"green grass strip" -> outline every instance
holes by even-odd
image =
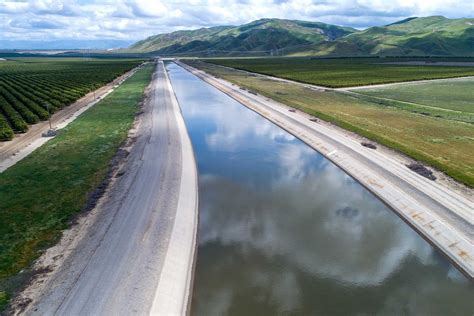
[[[384,136],[373,132],[332,116],[310,108],[296,105],[290,103],[285,100],[278,100],[274,95],[270,95],[263,91],[257,91],[261,94],[280,102],[298,109],[304,112],[319,118],[325,121],[330,122],[346,130],[353,132],[394,150],[398,151],[414,159],[425,163],[443,172],[454,179],[474,189],[474,178],[460,171],[456,168],[452,168],[449,164],[444,164],[416,149],[413,149],[403,145]]]
[[[26,268],[40,255],[40,251],[58,240],[63,229],[67,228],[71,219],[82,210],[90,195],[107,175],[109,163],[127,136],[128,131],[131,127],[145,88],[149,83],[154,65],[147,65],[130,78],[112,93],[69,125],[56,137],[0,175],[0,304],[4,307],[10,294],[20,284],[14,284],[13,277]]]
[[[351,93],[352,97],[365,101],[381,105],[381,106],[394,107],[407,111],[420,114],[427,116],[431,116],[445,119],[467,123],[474,124],[474,113],[464,112],[426,105],[386,98],[368,94],[364,91],[356,90]]]

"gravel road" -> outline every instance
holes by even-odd
[[[160,281],[170,276],[164,267],[169,266],[168,251],[173,251],[176,227],[185,226],[188,236],[177,253],[178,259],[183,265],[184,277],[175,282],[191,282],[190,273],[194,258],[195,236],[197,225],[197,176],[192,148],[172,93],[161,61],[153,77],[149,94],[139,121],[137,139],[122,169],[126,172],[114,183],[96,219],[85,235],[65,261],[48,279],[37,299],[31,303],[25,313],[35,315],[112,315],[149,314],[152,309],[160,311],[163,305],[170,306],[166,296],[156,296]],[[181,293],[176,296],[187,302],[189,293]],[[191,284],[183,284],[182,291],[188,291]],[[182,197],[181,190],[187,190],[187,197]],[[187,309],[179,302],[177,308]]]

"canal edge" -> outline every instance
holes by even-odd
[[[400,218],[419,234],[425,240],[442,254],[467,277],[472,281],[473,279],[473,268],[471,263],[460,255],[466,253],[468,258],[472,258],[472,248],[470,243],[459,233],[451,225],[446,223],[435,214],[428,212],[425,207],[411,209],[406,205],[400,207],[388,197],[379,189],[368,180],[372,179],[366,175],[358,175],[354,174],[353,170],[344,165],[344,160],[339,157],[318,142],[319,145],[326,149],[325,151],[318,147],[311,139],[311,137],[300,131],[288,127],[275,116],[282,115],[276,109],[264,110],[262,105],[249,104],[254,101],[245,99],[241,96],[234,96],[222,83],[216,84],[212,80],[220,80],[224,81],[230,85],[230,83],[222,79],[217,78],[211,75],[179,61],[174,61],[180,66],[205,82],[209,84],[251,110],[293,135],[318,152],[341,169],[349,176],[359,183],[386,205]],[[397,191],[399,191],[396,186],[389,181],[385,181]],[[411,196],[405,196],[407,201],[416,199]],[[294,119],[289,117],[284,117],[283,120],[294,121]],[[276,114],[272,114],[267,111],[277,112]],[[401,201],[397,202],[402,205]]]
[[[197,236],[199,212],[198,174],[195,156],[191,141],[183,118],[181,109],[178,102],[165,67],[163,61],[159,60],[166,79],[166,85],[169,93],[179,132],[179,136],[181,141],[182,163],[181,183],[179,191],[177,210],[166,255],[158,284],[149,314],[184,315],[190,314],[191,301],[197,250]]]

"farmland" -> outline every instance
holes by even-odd
[[[474,150],[474,130],[471,124],[433,115],[426,115],[395,106],[388,106],[372,100],[345,94],[335,91],[318,91],[296,84],[272,80],[235,70],[197,61],[186,62],[209,73],[293,107],[313,115],[401,152],[417,160],[422,161],[444,172],[450,176],[470,186],[474,186],[474,158],[472,154]]]
[[[18,58],[0,63],[0,141],[12,139],[15,133],[27,132],[29,125],[48,118],[48,112],[53,113],[77,100],[89,92],[96,89],[138,65],[142,60],[93,59],[87,60],[76,58]]]
[[[206,59],[207,62],[234,68],[273,76],[296,81],[335,88],[408,81],[469,76],[474,76],[474,67],[444,66],[438,66],[432,65],[426,66],[383,64],[389,62],[406,61],[410,59],[387,58],[383,59],[377,58],[329,59],[291,58],[255,58],[251,59]],[[437,59],[435,61],[447,60],[451,59]],[[462,59],[452,59],[456,62]]]
[[[353,90],[356,92],[372,96],[398,100],[443,109],[460,112],[470,113],[474,114],[474,78],[468,78],[459,80],[447,82],[426,82],[407,85],[400,85]]]
[[[108,96],[83,114],[61,131],[59,135],[13,166],[0,175],[0,210],[0,265],[0,305],[18,285],[18,276],[14,277],[19,271],[28,267],[33,260],[40,255],[39,251],[56,240],[60,235],[61,230],[67,227],[71,218],[83,209],[92,193],[106,177],[109,163],[120,145],[126,138],[145,88],[151,77],[154,65],[150,64],[141,69]]]

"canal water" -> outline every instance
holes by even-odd
[[[415,315],[472,315],[474,311],[474,285],[389,209],[364,188],[322,156],[291,135],[176,65],[168,63],[167,68],[194,147],[199,173],[200,220],[198,236],[198,249],[192,305],[192,315],[358,315],[362,314]]]

